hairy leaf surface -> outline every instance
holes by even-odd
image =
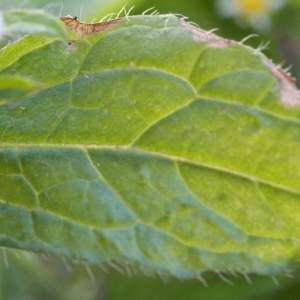
[[[15,74],[43,83],[47,88],[32,95],[7,101],[0,106],[0,240],[1,246],[21,248],[83,260],[93,263],[104,263],[111,260],[128,262],[181,277],[194,277],[206,270],[249,272],[268,274],[289,271],[295,266],[300,234],[300,108],[288,106],[283,97],[284,84],[261,53],[243,45],[222,40],[201,39],[174,16],[142,16],[122,19],[112,27],[100,33],[94,33],[76,41],[69,41],[29,35],[0,52],[0,76]]]

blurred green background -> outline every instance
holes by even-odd
[[[38,255],[20,251],[3,249],[2,256],[0,252],[0,300],[23,299],[39,299],[88,300],[97,299],[101,300],[170,299],[194,300],[198,299],[211,300],[226,300],[260,299],[269,300],[284,299],[293,300],[300,299],[300,270],[296,270],[291,276],[263,277],[252,275],[248,278],[240,275],[236,278],[233,273],[225,277],[231,281],[226,283],[220,274],[208,273],[203,275],[209,286],[208,289],[197,279],[181,281],[175,278],[169,278],[143,270],[118,264],[110,266],[86,266],[82,263],[68,262],[59,258],[48,258]],[[269,45],[263,52],[284,68],[291,66],[291,74],[300,81],[300,66],[299,62],[300,52],[300,0],[185,0],[161,1],[129,0],[125,1],[115,0],[106,1],[102,0],[65,0],[61,2],[50,2],[43,0],[20,1],[14,0],[0,0],[0,10],[12,8],[41,8],[56,16],[65,15],[78,16],[83,21],[89,22],[93,20],[98,21],[108,14],[113,12],[118,13],[125,4],[127,12],[133,5],[132,15],[140,14],[149,8],[154,7],[162,14],[171,13],[179,13],[188,17],[190,21],[197,23],[202,28],[208,30],[219,28],[217,34],[225,38],[239,41],[251,34],[260,34],[245,43],[256,48],[269,42]]]
[[[211,272],[202,275],[209,287],[204,286],[200,280],[192,279],[182,281],[176,278],[171,278],[161,275],[152,273],[147,270],[126,266],[120,263],[102,266],[86,266],[81,263],[72,262],[52,257],[47,257],[18,250],[5,250],[0,257],[0,288],[1,294],[0,299],[11,300],[53,300],[107,300],[194,300],[274,300],[298,300],[300,293],[299,287],[300,281],[300,271],[297,270],[289,276],[263,277],[252,275],[248,276],[224,274],[219,275]],[[226,278],[227,283],[222,276]]]

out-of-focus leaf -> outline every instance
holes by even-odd
[[[17,9],[15,10],[9,10],[0,12],[0,20],[3,20],[2,25],[0,21],[0,30],[2,26],[2,30],[3,34],[23,33],[35,33],[44,34],[61,37],[67,37],[67,32],[66,28],[62,22],[53,16],[46,13],[41,10],[23,10]]]
[[[38,83],[34,82],[31,80],[20,77],[14,76],[4,77],[6,76],[1,76],[0,79],[0,100],[1,102],[13,99],[24,96],[36,90],[41,88],[41,87]]]

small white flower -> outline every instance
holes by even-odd
[[[270,17],[271,13],[281,8],[285,4],[285,0],[217,0],[216,5],[219,13],[224,17],[234,17],[238,24],[242,26],[248,25],[258,30],[266,30],[270,28],[271,24],[271,19]]]

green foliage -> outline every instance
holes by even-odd
[[[195,279],[180,281],[176,278],[171,278],[161,275],[152,273],[145,269],[134,269],[118,265],[101,267],[91,265],[87,271],[83,265],[71,262],[67,263],[52,257],[44,259],[39,255],[30,254],[23,251],[6,251],[7,267],[0,252],[0,299],[9,300],[26,298],[32,300],[44,299],[67,300],[91,300],[100,299],[119,300],[123,299],[136,300],[166,300],[175,300],[179,298],[185,300],[241,300],[280,300],[288,298],[290,300],[298,300],[300,275],[299,270],[293,273],[294,278],[284,277],[278,277],[277,287],[271,277],[250,275],[246,278],[242,275],[237,276],[226,275],[227,280],[231,280],[231,285],[221,279],[217,274],[209,273],[204,275],[204,279],[207,281],[208,287],[204,286],[199,280]],[[119,271],[112,269],[116,266]],[[95,276],[90,278],[89,273]]]
[[[50,35],[54,36],[65,37],[67,36],[67,31],[63,23],[56,18],[40,10],[8,10],[0,13],[0,20],[4,23],[0,24],[0,37],[1,39],[1,30],[4,34],[23,33],[38,33]],[[1,28],[2,24],[3,28]]]
[[[29,35],[0,51],[0,244],[6,248],[19,248],[78,259],[115,268],[128,274],[136,273],[131,279],[111,272],[104,276],[95,265],[91,267],[97,281],[93,284],[80,266],[72,266],[73,270],[68,276],[58,261],[41,262],[40,258],[17,252],[19,261],[11,251],[7,251],[9,267],[0,266],[0,299],[17,299],[18,295],[50,299],[177,299],[230,299],[281,299],[288,295],[289,299],[298,299],[299,273],[295,271],[295,279],[279,278],[279,287],[275,287],[270,277],[251,276],[252,287],[242,278],[229,278],[235,286],[227,288],[217,275],[203,275],[211,288],[207,289],[194,279],[180,284],[174,277],[166,286],[161,280],[146,279],[133,265],[142,269],[143,273],[168,279],[167,274],[183,277],[198,277],[205,270],[223,271],[256,272],[265,275],[295,270],[299,244],[299,108],[284,108],[279,99],[280,86],[260,54],[247,47],[234,44],[218,49],[204,42],[195,42],[188,31],[179,26],[176,18],[146,17],[126,19],[108,31],[70,42],[51,37]],[[45,27],[41,32],[61,36],[63,32],[55,29],[59,21],[54,20],[54,28]],[[15,280],[27,285],[11,286]]]
[[[41,86],[35,82],[29,79],[23,78],[25,77],[11,76],[1,76],[0,79],[0,101],[6,101],[14,99],[20,97],[24,96],[40,88],[41,88]]]
[[[262,55],[247,47],[236,44],[216,48],[205,42],[195,42],[188,30],[179,26],[177,18],[168,16],[143,16],[124,19],[111,29],[70,43],[56,38],[29,35],[2,50],[0,66],[2,100],[0,108],[0,242],[2,246],[19,248],[98,263],[119,260],[180,277],[195,277],[205,270],[232,271],[265,274],[280,273],[294,269],[299,246],[299,171],[300,167],[299,142],[299,108],[284,108],[279,99],[280,85],[264,62]],[[22,80],[22,86],[6,96],[13,80]],[[28,96],[22,95],[41,85],[44,89]]]

